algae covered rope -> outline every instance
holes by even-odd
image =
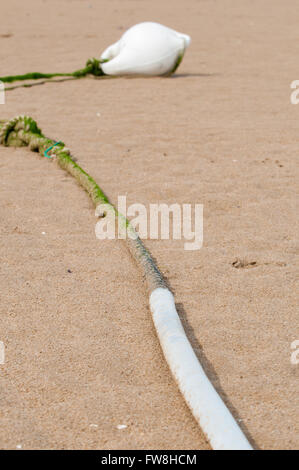
[[[0,77],[0,81],[4,83],[11,83],[17,81],[31,80],[46,79],[51,79],[57,77],[66,77],[81,78],[90,75],[97,76],[101,76],[105,75],[100,65],[108,60],[100,60],[93,58],[88,60],[84,68],[71,73],[44,73],[34,72],[21,75],[16,75],[10,76]]]
[[[106,195],[92,177],[87,173],[72,159],[70,151],[63,142],[56,142],[44,136],[34,120],[30,117],[26,116],[18,116],[8,121],[0,121],[0,144],[6,146],[18,147],[29,146],[30,150],[38,152],[43,156],[52,157],[59,165],[63,169],[70,173],[89,195],[96,208],[104,203],[105,213],[117,218],[122,229],[126,231],[128,235],[125,241],[131,253],[139,265],[142,269],[146,279],[150,292],[158,287],[165,287],[165,282],[162,275],[153,260],[150,254],[137,234],[134,228],[125,217],[118,213],[117,209],[112,205]]]
[[[153,259],[128,220],[117,211],[110,203],[107,197],[92,177],[87,174],[72,158],[70,151],[63,142],[56,142],[45,137],[32,118],[25,116],[19,116],[9,121],[0,121],[0,144],[7,146],[28,146],[32,151],[36,151],[47,157],[51,156],[61,167],[72,175],[76,180],[88,193],[96,208],[102,209],[104,204],[106,214],[110,212],[113,217],[118,217],[119,222],[129,235],[125,240],[129,250],[143,271],[150,293],[150,306],[154,323],[165,358],[181,392],[192,413],[214,449],[220,450],[251,450],[251,446],[237,423],[204,372],[186,335],[177,312],[174,299]]]

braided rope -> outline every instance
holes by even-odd
[[[45,137],[33,119],[26,116],[18,116],[7,122],[0,120],[0,144],[7,146],[27,146],[34,151],[38,151],[42,156],[47,150],[47,155],[56,160],[60,167],[70,173],[87,192],[96,207],[100,204],[105,204],[105,213],[109,213],[114,217],[118,217],[119,222],[127,231],[128,235],[125,241],[130,252],[142,269],[150,291],[150,305],[155,326],[166,360],[186,402],[214,449],[227,449],[251,450],[251,446],[240,428],[205,374],[187,338],[176,310],[174,299],[153,259],[128,220],[118,212],[98,185],[72,158],[70,151],[63,142],[56,142]]]
[[[6,122],[0,120],[0,144],[6,146],[12,146],[16,147],[25,146],[29,146],[30,150],[38,152],[43,156],[46,150],[48,156],[52,157],[59,165],[63,169],[70,173],[89,195],[96,208],[100,204],[105,204],[105,214],[110,213],[113,217],[117,217],[122,229],[126,229],[127,237],[125,241],[130,252],[133,256],[137,263],[142,269],[150,291],[151,292],[158,287],[166,287],[163,277],[153,260],[149,252],[144,245],[131,224],[125,217],[118,213],[117,209],[110,203],[106,195],[92,177],[87,173],[72,159],[70,151],[62,141],[58,143],[44,136],[34,120],[30,117],[20,115]]]

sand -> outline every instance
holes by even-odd
[[[90,56],[96,56],[132,24],[152,19],[191,35],[193,43],[174,78],[96,80],[91,78],[19,89],[6,93],[6,104],[0,106],[1,119],[27,113],[35,118],[47,136],[64,141],[83,167],[98,181],[114,203],[119,195],[127,195],[128,203],[204,203],[204,245],[200,251],[184,252],[183,241],[152,240],[146,242],[172,287],[187,334],[210,377],[255,447],[262,449],[299,448],[298,366],[290,364],[291,342],[299,338],[295,285],[296,265],[296,167],[299,107],[290,104],[290,82],[299,78],[296,56],[298,5],[292,1],[273,0],[213,1],[146,1],[10,0],[1,5],[0,44],[1,76],[31,71],[60,72],[77,70]],[[6,347],[6,362],[1,367],[0,447],[4,449],[132,449],[210,449],[181,396],[163,358],[150,316],[144,280],[121,241],[97,241],[94,232],[96,220],[91,202],[75,182],[52,163],[24,149],[0,148],[1,231],[0,248],[0,339]]]

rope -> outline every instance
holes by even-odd
[[[184,398],[194,416],[214,449],[233,450],[231,449],[246,450],[253,449],[228,409],[210,382],[198,360],[184,331],[175,306],[175,302],[172,294],[168,289],[162,275],[148,251],[127,219],[118,212],[92,177],[87,174],[72,158],[70,151],[62,141],[56,142],[45,137],[32,118],[25,116],[19,116],[7,122],[0,120],[0,144],[7,146],[29,146],[30,149],[57,161],[61,168],[69,172],[87,192],[96,207],[100,204],[105,204],[105,215],[109,213],[118,219],[121,229],[126,228],[128,235],[125,241],[129,250],[143,271],[150,293],[150,306],[155,326],[165,358]]]
[[[13,146],[15,147],[28,146],[30,150],[38,152],[43,156],[56,160],[59,166],[73,176],[89,195],[96,208],[100,204],[105,204],[105,211],[106,215],[109,213],[118,219],[121,229],[126,230],[128,235],[125,241],[132,255],[142,269],[150,291],[151,292],[156,288],[166,286],[162,275],[153,260],[149,252],[144,245],[131,224],[123,215],[118,213],[117,209],[112,205],[106,195],[92,177],[87,173],[72,159],[70,151],[62,141],[57,142],[47,138],[43,135],[37,124],[31,117],[25,116],[18,116],[8,121],[0,121],[0,144],[6,146]]]
[[[36,72],[19,75],[12,76],[0,77],[0,81],[4,83],[11,83],[17,81],[31,80],[46,79],[51,79],[55,77],[66,77],[81,78],[90,75],[97,76],[101,76],[105,75],[101,67],[101,63],[107,62],[107,60],[100,60],[93,58],[88,60],[85,67],[72,73],[42,73]]]

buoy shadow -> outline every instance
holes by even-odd
[[[207,77],[213,77],[221,75],[217,73],[180,73],[177,74],[171,75],[169,78],[173,79],[178,78],[196,77],[202,78]]]

